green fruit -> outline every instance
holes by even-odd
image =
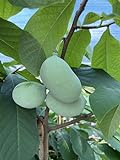
[[[24,108],[30,109],[35,108],[41,105],[43,102],[46,96],[45,90],[45,86],[41,85],[40,83],[34,82],[30,81],[32,82],[24,82],[17,85],[14,89],[12,93],[13,101],[14,99],[15,103]]]
[[[49,90],[52,96],[53,96],[57,99],[65,103],[70,103],[75,101],[79,98],[81,91],[81,83],[77,76],[75,74],[71,69],[67,63],[63,60],[55,55],[53,55],[45,60],[42,65],[40,71],[40,76],[44,84]]]
[[[80,96],[78,100],[72,103],[64,103],[60,101],[59,101],[52,96],[51,95],[49,92],[46,99],[46,103],[48,107],[49,108],[53,111],[59,115],[66,117],[73,117],[79,115],[80,115],[80,114],[83,110],[85,106],[86,102],[86,101],[82,95],[82,93]]]

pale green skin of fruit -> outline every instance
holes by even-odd
[[[70,103],[76,101],[80,95],[81,91],[81,83],[77,76],[75,74],[71,69],[67,63],[63,60],[57,56],[55,55],[53,55],[45,60],[42,65],[40,71],[40,76],[44,84],[49,90],[52,96],[53,96],[57,99],[65,103]]]
[[[51,95],[49,92],[46,99],[46,103],[48,107],[48,108],[55,112],[56,114],[66,117],[73,117],[79,115],[80,115],[84,108],[86,104],[86,100],[85,99],[82,95],[82,93],[80,96],[78,100],[72,103],[64,103],[60,101],[59,101],[55,98],[52,96]]]
[[[12,93],[12,96],[15,103],[24,108],[30,109],[35,108],[41,105],[42,105],[42,104],[44,101],[46,97],[46,95],[45,86],[41,85],[40,83],[34,82],[30,81],[32,82],[23,82],[17,85],[14,89]]]

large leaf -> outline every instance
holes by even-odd
[[[119,127],[117,131],[114,136],[115,137],[120,141],[120,124]]]
[[[111,147],[120,152],[120,130],[119,128],[115,134],[114,134],[113,138],[108,141],[108,142],[111,146]]]
[[[116,79],[120,81],[120,74],[119,70],[120,66],[119,60],[120,62],[120,42],[113,37],[110,33],[109,29],[107,29],[103,34],[100,40],[96,46],[95,47],[92,59],[92,64],[93,68],[99,68],[104,70],[109,74]]]
[[[93,12],[89,12],[86,16],[84,20],[83,24],[88,24],[93,23],[99,20],[100,20],[100,15],[97,14]]]
[[[108,112],[106,114],[100,123],[99,126],[106,138],[109,139],[113,136],[116,130],[119,126],[120,122],[120,106],[118,106],[114,108]]]
[[[78,77],[82,83],[82,85],[87,86],[93,87],[96,88],[101,87],[114,88],[112,89],[116,88],[120,89],[120,82],[117,81],[104,71],[100,69],[94,69],[90,67],[82,67],[78,68],[73,68],[73,70]]]
[[[120,104],[120,89],[118,88],[114,88],[100,87],[99,89],[98,87],[94,93],[90,95],[90,103],[92,108],[94,112],[94,113],[99,121],[101,121],[107,112],[108,112],[114,108],[118,105]]]
[[[120,103],[120,89],[118,88],[112,88],[113,86],[111,88],[103,87],[97,88],[95,92],[94,93],[90,95],[90,101],[91,107],[94,113],[95,114],[99,124],[99,126],[101,129],[105,137],[108,139],[112,137],[118,127],[120,123],[120,107],[118,106]]]
[[[42,63],[45,59],[45,55],[43,50],[40,46],[40,45],[35,38],[30,35],[30,34],[25,31],[22,30],[18,27],[12,23],[7,21],[0,18],[0,52],[1,52],[6,55],[13,58],[14,59],[19,62],[23,64],[29,72],[36,76],[40,75],[39,74],[39,71]]]
[[[2,19],[1,17],[0,19],[0,52],[1,52],[7,56],[11,57],[16,60],[19,61],[20,61],[18,51],[19,40],[21,35],[23,31],[15,25],[12,23]]]
[[[113,11],[112,12],[117,15],[120,16],[120,1],[118,0],[109,0],[112,6]]]
[[[86,52],[86,48],[90,42],[91,37],[90,34],[89,30],[81,30],[79,31],[74,33],[69,44],[66,54],[65,59],[70,66],[75,67],[79,67],[81,63],[83,56]]]
[[[20,7],[16,7],[11,5],[8,0],[0,0],[0,17],[6,19],[7,19],[12,16],[18,13],[22,8]]]
[[[96,116],[96,117],[104,134],[107,138],[111,137],[114,133],[116,129],[117,129],[120,122],[120,119],[118,115],[120,114],[119,111],[119,107],[116,106],[120,104],[120,82],[117,81],[110,76],[105,72],[101,70],[96,69],[92,69],[89,67],[81,67],[83,68],[75,69],[74,70],[74,71],[77,75],[81,81],[83,85],[87,86],[91,86],[96,88],[95,92],[94,93],[90,95],[90,103],[93,111]]]
[[[120,158],[120,153],[116,151],[106,144],[103,144],[99,145],[100,150],[105,153],[106,157],[107,155],[108,160],[119,160]]]
[[[120,152],[120,141],[114,137],[108,141],[112,148],[113,148],[119,152]]]
[[[88,160],[92,159],[90,160],[95,160],[95,158],[94,153],[92,149],[88,143],[86,139],[81,136],[80,132],[78,132],[75,128],[71,128],[70,132],[70,136],[72,145],[74,151],[78,156],[80,160]]]
[[[37,8],[42,6],[46,6],[50,5],[54,3],[61,3],[65,1],[63,0],[9,0],[9,2],[13,4],[13,5],[25,7],[32,8],[37,7]]]
[[[56,135],[58,134],[53,132],[49,134],[49,146],[51,146],[54,150],[57,156],[58,156],[58,151],[57,140]]]
[[[46,56],[50,56],[54,50],[55,50],[58,43],[59,42],[61,41],[67,29],[69,20],[71,16],[74,7],[75,1],[76,0],[65,0],[65,2],[61,4],[57,4],[41,9],[40,8],[34,16],[30,19],[26,26],[26,30],[30,33],[40,42],[41,46],[41,47],[45,52]]]
[[[14,76],[16,75],[12,75],[9,77],[7,77],[6,81],[8,81],[4,83],[8,83],[2,86],[2,93],[0,93],[0,159],[3,160],[8,160],[9,158],[13,160],[30,160],[35,155],[38,150],[38,133],[36,125],[36,114],[35,110],[27,110],[20,107],[15,104],[12,99],[11,94],[12,91],[15,85],[21,81],[21,80],[16,77]],[[7,91],[8,89],[8,93],[6,93]]]
[[[25,32],[22,33],[24,34],[22,34],[20,39],[19,54],[21,62],[22,62],[29,72],[36,76],[38,76],[40,71],[40,68],[42,64],[45,59],[45,54],[43,50],[40,45],[35,38],[32,37],[29,33]]]
[[[72,145],[70,141],[69,137],[67,133],[58,132],[57,137],[59,152],[61,153],[62,157],[64,160],[69,160],[67,159],[72,160],[77,160],[78,158],[78,156],[73,152]]]
[[[33,76],[30,72],[25,69],[21,71],[17,71],[17,73],[26,79],[30,81],[32,81],[41,82],[39,80],[34,77],[36,76]]]

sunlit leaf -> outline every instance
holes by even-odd
[[[1,18],[0,19],[0,52],[1,52],[7,56],[11,57],[16,60],[19,61],[20,61],[18,52],[18,48],[20,37],[23,31],[18,27],[12,23],[5,20]]]
[[[119,81],[120,81],[120,74],[119,70],[120,66],[119,60],[120,62],[120,42],[111,35],[109,29],[107,29],[103,34],[99,42],[98,43],[95,47],[93,54],[92,61],[92,67],[95,68],[103,69],[104,70],[114,78]]]
[[[88,45],[90,42],[91,36],[89,30],[81,30],[79,31],[74,33],[72,38],[71,39],[71,40],[67,49],[67,50],[66,54],[65,59],[70,66],[75,67],[79,67],[81,63],[82,59],[86,52],[86,49]]]
[[[28,33],[27,32],[23,32],[23,34],[21,35],[19,47],[19,56],[22,63],[26,68],[29,72],[36,76],[39,76],[40,70],[40,68],[42,64],[46,57],[45,56],[44,50],[42,49],[40,44],[39,44],[37,40]]]
[[[41,45],[41,49],[43,49],[47,57],[51,55],[52,55],[53,51],[55,51],[57,45],[62,39],[67,30],[69,20],[73,11],[75,0],[65,0],[65,2],[61,4],[57,4],[41,9],[38,10],[29,21],[27,24],[25,29],[30,33],[38,40]]]
[[[84,20],[83,24],[88,24],[93,23],[99,20],[100,20],[100,15],[97,14],[93,12],[89,12],[86,16]]]
[[[19,6],[31,8],[37,7],[36,8],[43,6],[46,6],[57,3],[62,3],[65,1],[63,0],[9,0],[10,3],[14,5]]]
[[[6,19],[7,19],[12,16],[18,13],[22,8],[21,7],[17,7],[10,4],[8,0],[0,0],[0,17]]]
[[[113,136],[116,130],[119,126],[120,122],[120,115],[119,117],[120,113],[120,106],[118,106],[114,108],[108,112],[106,114],[102,120],[99,124],[99,126],[106,138],[109,139]]]

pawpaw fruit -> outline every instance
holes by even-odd
[[[30,81],[31,82],[23,82],[17,85],[14,89],[12,93],[12,96],[15,103],[24,108],[30,109],[35,108],[41,105],[44,101],[46,97],[45,88],[45,86],[44,86],[39,83]]]
[[[70,103],[75,101],[79,98],[81,91],[81,83],[77,76],[75,74],[70,67],[64,60],[60,58],[56,55],[53,55],[45,60],[42,65],[40,71],[40,76],[44,84],[49,90],[52,96],[53,96],[57,99],[65,103]]]
[[[80,115],[83,110],[85,106],[86,102],[85,98],[81,95],[83,94],[80,95],[78,100],[74,102],[70,103],[64,103],[60,101],[55,98],[49,93],[48,94],[46,99],[46,103],[48,107],[49,108],[57,114],[65,117],[73,117],[79,115]]]

